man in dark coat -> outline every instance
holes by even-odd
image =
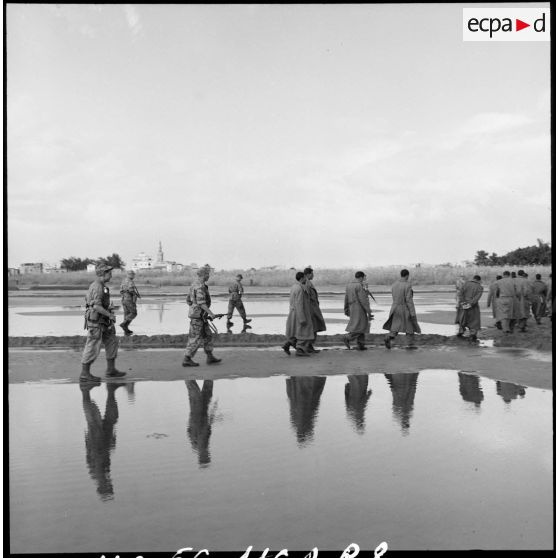
[[[541,274],[535,274],[535,280],[532,285],[532,311],[538,325],[541,323],[541,318],[546,314],[546,299],[548,288],[546,284],[542,281]]]
[[[385,336],[384,341],[386,348],[391,349],[391,344],[394,338],[401,332],[405,332],[408,337],[408,347],[414,348],[414,333],[421,333],[416,317],[416,313],[413,300],[413,292],[409,278],[409,272],[406,268],[400,271],[400,279],[392,285],[392,296],[393,300],[388,319],[382,328],[390,332]]]
[[[289,355],[291,346],[296,349],[296,356],[310,356],[309,344],[313,341],[314,337],[312,318],[308,297],[304,290],[304,286],[306,278],[303,272],[297,272],[295,277],[296,283],[291,287],[289,303],[289,312],[286,325],[286,342],[282,345],[282,349]]]
[[[498,297],[498,311],[497,318],[501,322],[504,333],[511,333],[515,314],[514,315],[515,300],[517,296],[516,286],[514,280],[510,277],[510,272],[506,270],[503,273],[503,278],[497,282],[495,297]]]
[[[463,336],[465,329],[469,328],[470,334],[469,341],[474,342],[478,340],[477,333],[481,326],[481,320],[479,302],[483,292],[483,288],[480,282],[481,280],[480,276],[475,275],[472,280],[466,281],[460,291],[460,299],[459,308],[457,313],[456,322],[459,326],[458,336]]]
[[[309,305],[312,318],[312,322],[314,334],[314,338],[312,342],[310,342],[308,347],[310,352],[316,353],[320,351],[314,348],[313,343],[316,341],[317,333],[326,330],[326,326],[319,304],[318,293],[312,282],[314,275],[312,268],[308,267],[304,269],[304,273],[306,280],[304,287],[305,292],[308,297]]]
[[[356,350],[366,350],[365,343],[365,334],[369,332],[371,319],[372,319],[368,296],[363,286],[363,283],[366,277],[363,271],[359,271],[355,273],[355,279],[346,286],[346,292],[344,302],[344,314],[350,318],[346,328],[347,333],[343,340],[345,345],[349,350],[351,341],[356,340],[357,344]]]
[[[497,280],[498,281],[503,278],[501,275],[497,275],[495,281],[491,283],[488,293],[487,300],[487,308],[492,307],[492,313],[495,320],[495,326],[501,330],[502,328],[501,322],[498,317],[498,310],[497,306],[499,298],[496,295]]]

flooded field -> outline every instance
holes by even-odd
[[[352,542],[371,550],[385,540],[391,549],[551,549],[553,544],[553,392],[490,379],[457,370],[422,370],[416,374],[394,371],[385,374],[316,376],[159,381],[132,381],[84,388],[75,383],[37,382],[9,384],[11,553],[168,551],[170,557],[178,548],[245,551],[247,547],[297,550],[344,549]]]
[[[77,335],[83,332],[83,294],[61,298],[52,297],[26,297],[19,294],[9,298],[9,336]],[[184,299],[173,297],[146,297],[138,304],[138,315],[130,328],[138,335],[179,334],[187,332],[188,326],[187,314],[188,308]],[[423,334],[454,335],[456,331],[453,293],[415,293],[415,304]],[[283,334],[289,307],[288,296],[263,296],[246,297],[245,304],[248,315],[252,319],[250,332],[264,334]],[[343,312],[343,295],[325,295],[320,298],[321,306],[327,327],[327,334],[343,333],[348,320]],[[377,294],[371,303],[374,319],[371,325],[371,333],[385,333],[382,327],[387,318],[391,304],[391,295]],[[227,299],[214,297],[212,307],[215,313],[227,313]],[[485,308],[487,302],[483,296],[481,303],[484,326],[492,324],[491,310]],[[235,310],[232,333],[241,333],[242,321]],[[226,332],[225,318],[215,322],[219,332]],[[114,297],[113,301],[115,305],[119,304],[119,297]],[[120,309],[116,314],[122,316]]]

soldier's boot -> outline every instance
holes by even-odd
[[[191,357],[189,356],[184,356],[184,358],[182,362],[182,366],[185,367],[195,367],[199,366],[199,363],[193,361]]]
[[[102,382],[100,377],[95,376],[90,373],[90,369],[91,363],[82,364],[82,368],[81,373],[79,377],[79,382],[98,383]]]
[[[496,328],[500,330],[503,330],[502,325],[500,321],[499,321],[495,323]]]
[[[251,329],[251,326],[247,324],[253,320],[249,319],[245,319],[244,322],[243,328],[244,330],[249,329]]]
[[[348,335],[344,335],[343,338],[343,342],[347,349],[350,350],[350,343]]]
[[[222,361],[222,359],[217,358],[211,353],[213,352],[208,352],[207,354],[207,358],[206,360],[207,364],[214,364],[218,363]]]
[[[367,347],[363,344],[365,343],[357,342],[357,346],[356,349],[360,351],[368,350],[367,349]]]
[[[322,352],[318,349],[315,349],[313,345],[314,344],[309,344],[308,349],[309,352],[312,353],[317,353]]]
[[[126,375],[126,373],[120,371],[115,368],[115,360],[117,359],[107,359],[107,365],[106,376],[109,377],[113,378],[118,377],[122,377]]]
[[[475,343],[478,342],[478,338],[476,334],[477,333],[470,335],[469,340],[471,343]]]
[[[230,320],[232,319],[228,318],[227,319],[226,325],[227,329],[229,329],[235,324]]]
[[[288,340],[286,343],[282,345],[282,349],[286,354],[290,356],[290,348],[291,344]]]
[[[123,330],[126,336],[132,335],[133,331],[129,330],[128,326],[129,322],[127,321],[125,321],[118,325],[120,325],[120,326]]]
[[[385,345],[387,349],[391,349],[392,345],[391,344],[392,339],[390,335],[386,335],[384,338],[384,345]]]

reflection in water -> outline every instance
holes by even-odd
[[[216,402],[209,412],[209,406],[213,393],[213,380],[204,380],[201,390],[196,380],[185,380],[188,391],[188,395],[190,407],[189,424],[187,430],[190,441],[193,449],[198,455],[198,461],[200,468],[205,468],[209,466],[211,460],[209,448],[209,441],[211,433],[211,427],[215,418]]]
[[[459,384],[459,391],[464,401],[474,403],[475,407],[479,407],[484,398],[484,396],[480,384],[480,380],[478,376],[461,372],[458,372]]]
[[[356,431],[361,434],[364,434],[365,422],[364,420],[366,407],[368,400],[372,394],[372,390],[368,390],[369,375],[348,375],[348,383],[345,384],[345,399],[347,415],[354,423]]]
[[[291,424],[295,430],[299,446],[303,446],[311,442],[313,438],[314,422],[317,415],[321,395],[325,385],[326,377],[291,377],[286,380],[286,387],[290,405],[290,412]]]
[[[132,404],[135,400],[135,382],[127,382],[125,386],[126,388],[128,400]]]
[[[419,373],[401,373],[397,374],[384,374],[391,389],[393,398],[392,405],[393,416],[399,421],[403,435],[407,435],[410,427],[410,421],[412,414],[418,378]]]
[[[165,310],[164,303],[160,303],[158,306],[158,309],[159,323],[162,323],[163,319],[164,311]]]
[[[525,395],[525,387],[517,384],[500,381],[496,381],[496,390],[497,394],[501,396],[505,402],[509,404],[513,399],[517,399],[519,395],[522,399]]]
[[[112,481],[110,473],[110,465],[111,451],[115,449],[116,443],[115,425],[118,419],[118,408],[115,396],[116,388],[127,384],[121,383],[106,383],[107,395],[104,419],[102,419],[98,406],[90,397],[90,390],[97,386],[93,384],[80,384],[83,408],[87,424],[87,429],[85,436],[86,459],[89,473],[97,484],[97,490],[102,500],[112,500],[114,494]]]

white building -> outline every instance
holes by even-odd
[[[141,251],[132,261],[133,262],[131,268],[133,271],[146,270],[153,270],[153,261],[152,257]]]
[[[166,261],[164,258],[164,254],[161,241],[159,241],[159,248],[158,248],[156,260],[154,261],[152,257],[142,252],[135,258],[133,258],[131,269],[137,272],[141,270],[162,271],[167,272],[182,271],[184,268],[183,264],[172,261]]]

